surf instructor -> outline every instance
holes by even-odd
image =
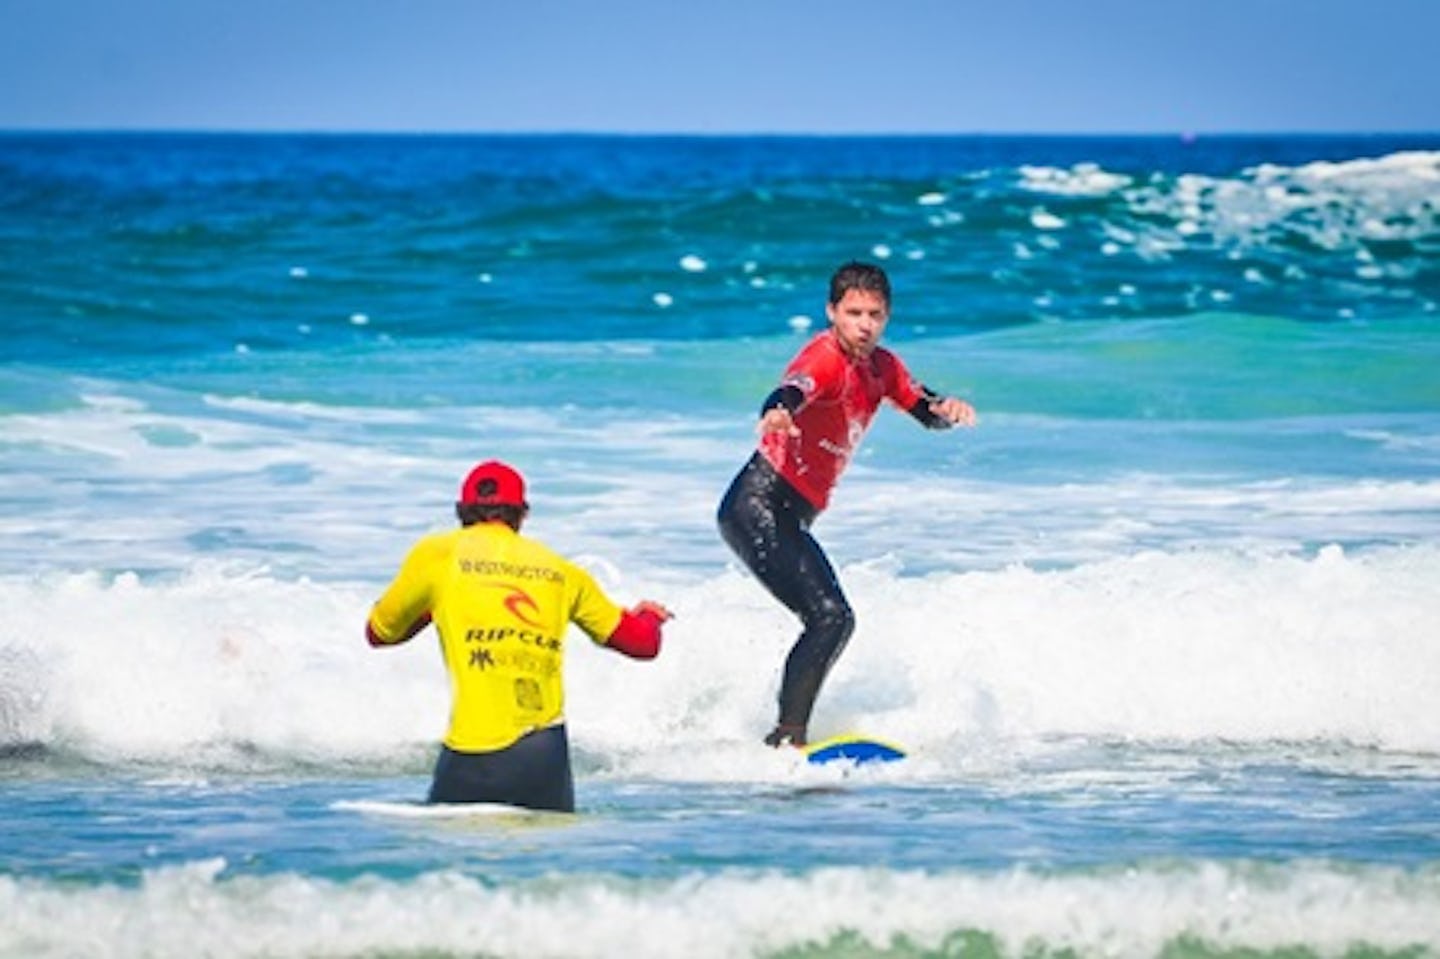
[[[860,442],[882,400],[889,400],[931,430],[975,423],[974,409],[961,399],[941,396],[914,380],[897,355],[878,345],[890,317],[891,291],[888,278],[880,266],[852,261],[841,266],[831,278],[827,305],[828,329],[812,338],[791,360],[779,384],[760,407],[758,448],[738,473],[718,506],[718,524],[725,542],[774,596],[801,619],[802,632],[787,656],[780,690],[778,721],[763,741],[770,746],[805,746],[813,706],[824,680],[854,630],[854,615],[825,553],[809,531]]]
[[[671,617],[664,606],[647,600],[626,611],[609,599],[585,570],[518,532],[528,513],[523,476],[505,463],[489,460],[478,465],[465,477],[455,509],[461,528],[424,537],[408,553],[396,578],[373,606],[365,629],[371,647],[403,644],[434,621],[451,684],[452,711],[427,798],[434,803],[491,802],[566,813],[574,810],[573,782],[563,710],[563,662],[567,627],[573,622],[600,645],[635,659],[653,659],[661,647],[661,625]]]

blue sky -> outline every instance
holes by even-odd
[[[1440,0],[877,0],[569,0],[0,0],[0,128],[445,131],[792,132],[1075,132],[1440,131]]]

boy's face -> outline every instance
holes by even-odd
[[[889,309],[883,298],[876,291],[851,289],[846,291],[838,303],[827,304],[827,315],[844,350],[848,355],[859,358],[869,357],[878,344],[889,318]]]

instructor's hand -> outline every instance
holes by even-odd
[[[668,621],[673,618],[673,614],[664,606],[658,602],[647,600],[642,600],[635,604],[630,611],[632,615],[638,615],[642,613],[649,613],[653,615],[662,623]]]
[[[929,403],[929,409],[931,413],[946,420],[950,425],[974,426],[976,421],[976,415],[973,407],[968,403],[955,397],[945,397]]]

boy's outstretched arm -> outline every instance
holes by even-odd
[[[975,426],[976,416],[973,407],[965,401],[954,397],[943,396],[925,386],[921,386],[923,396],[910,407],[908,412],[926,427],[933,429],[945,429],[955,426]]]

